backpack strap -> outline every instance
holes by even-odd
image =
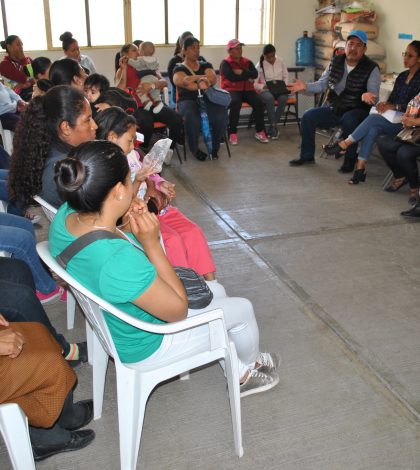
[[[105,239],[121,239],[121,237],[115,234],[105,230],[96,230],[87,233],[81,236],[68,245],[60,254],[56,256],[56,260],[65,270],[69,262],[74,256],[84,248],[89,245],[98,240]]]

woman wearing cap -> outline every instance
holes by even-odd
[[[9,83],[10,87],[26,101],[30,99],[32,92],[33,79],[27,77],[24,71],[24,67],[32,62],[31,57],[26,57],[23,51],[23,44],[20,38],[15,35],[9,35],[5,40],[0,43],[1,47],[6,50],[6,54],[0,64],[0,73]]]
[[[255,139],[262,143],[269,143],[266,135],[264,125],[264,115],[265,109],[264,104],[254,89],[254,79],[258,78],[258,73],[252,61],[242,56],[242,43],[236,39],[231,39],[227,45],[228,56],[224,59],[220,65],[221,87],[230,92],[232,100],[230,105],[229,120],[229,142],[233,145],[238,145],[237,127],[239,119],[242,102],[246,102],[252,107],[256,125],[256,130]]]
[[[371,153],[374,144],[378,135],[385,134],[395,137],[403,126],[400,122],[396,123],[390,122],[383,114],[388,111],[396,111],[401,113],[405,112],[409,101],[417,95],[420,89],[420,41],[413,41],[407,46],[406,51],[403,55],[404,59],[404,65],[408,69],[398,75],[392,91],[387,101],[376,104],[376,113],[371,114],[345,139],[334,144],[323,146],[327,154],[345,153],[348,147],[361,141],[357,163],[357,168],[354,175],[349,181],[350,184],[356,184],[360,181],[365,181],[366,175],[366,163]],[[395,178],[385,190],[389,192],[395,192],[406,183],[406,177]],[[414,187],[412,196],[415,197],[418,191],[418,187]]]
[[[178,98],[178,108],[180,113],[185,119],[186,132],[190,150],[198,160],[203,161],[207,159],[207,154],[198,147],[201,125],[199,104],[197,102],[198,90],[205,90],[209,87],[215,85],[217,78],[211,63],[199,61],[200,45],[199,40],[193,37],[189,37],[185,39],[183,48],[184,62],[175,67],[173,78],[174,83],[177,88]],[[221,140],[225,132],[227,123],[226,108],[212,103],[206,99],[206,106],[210,124],[212,131],[212,159],[217,159]]]

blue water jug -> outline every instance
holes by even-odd
[[[308,37],[308,31],[303,31],[303,37],[297,39],[296,44],[296,66],[313,66],[314,64],[315,51],[314,42],[313,38]]]

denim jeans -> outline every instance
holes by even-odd
[[[262,91],[259,96],[265,105],[267,112],[269,123],[274,126],[280,121],[280,117],[283,115],[289,95],[285,94],[279,95],[276,100],[273,95],[270,91]],[[276,108],[275,101],[279,102]]]
[[[7,208],[7,213],[19,216],[23,216],[24,215],[21,209],[13,204],[9,202],[7,185],[8,181],[8,170],[6,169],[0,169],[0,200],[4,201],[8,203]]]
[[[37,322],[43,324],[50,332],[62,347],[66,356],[69,351],[69,344],[62,335],[57,333],[55,329],[52,325],[42,305],[36,295],[34,281],[30,270],[26,263],[17,259],[0,257],[0,311],[9,322]]]
[[[2,146],[0,146],[0,169],[8,169],[9,167],[10,156]]]
[[[360,160],[367,160],[371,152],[378,135],[385,134],[395,136],[402,128],[402,124],[398,124],[392,123],[379,114],[370,114],[351,134],[349,138],[356,142],[361,142],[358,158]]]
[[[301,130],[302,134],[300,159],[305,160],[313,160],[315,153],[315,136],[316,128],[328,128],[341,125],[344,139],[368,116],[368,111],[362,109],[356,108],[344,113],[342,116],[337,116],[330,107],[320,107],[307,110],[302,117],[301,122]],[[346,157],[353,159],[356,157],[357,145],[351,145],[346,152]]]
[[[40,259],[37,254],[35,246],[36,242],[35,235],[32,223],[25,218],[5,213],[0,213],[0,250],[10,252],[13,258],[19,259],[27,263],[32,272],[37,290],[45,294],[52,292],[56,288],[56,284],[52,278],[41,263]]]
[[[198,143],[201,130],[201,120],[199,107],[196,100],[187,100],[178,101],[178,106],[180,114],[184,117],[185,121],[186,134],[190,150],[194,155],[198,148]],[[206,101],[207,112],[211,128],[212,136],[213,152],[217,152],[220,146],[221,141],[227,126],[227,112],[226,108],[214,104]]]
[[[410,189],[415,189],[420,187],[419,173],[418,171],[417,158],[420,158],[420,146],[410,144],[394,140],[393,136],[385,135],[380,137],[379,138],[377,143],[380,152],[386,163],[392,171],[395,178],[399,178],[406,177],[409,185]]]

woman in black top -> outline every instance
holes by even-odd
[[[185,59],[182,63],[175,67],[173,78],[174,83],[177,88],[178,99],[177,100],[179,113],[184,117],[187,137],[190,149],[197,159],[202,161],[207,158],[207,154],[198,148],[198,142],[200,134],[200,113],[197,101],[198,89],[204,90],[216,83],[217,79],[216,75],[211,64],[207,62],[199,62],[200,47],[199,42],[196,38],[190,37],[184,41],[184,53]],[[225,107],[213,104],[205,98],[207,111],[212,132],[212,141],[213,145],[212,158],[217,160],[218,156],[218,150],[227,125],[227,112]]]

